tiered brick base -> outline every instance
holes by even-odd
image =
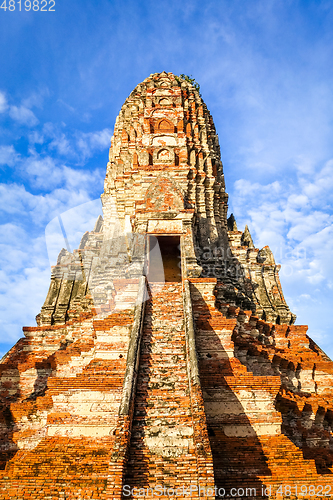
[[[123,280],[111,309],[101,319],[84,318],[74,323],[26,330],[29,337],[15,345],[1,366],[2,382],[2,404],[6,406],[1,424],[3,453],[3,468],[0,480],[0,499],[7,500],[29,498],[44,499],[117,500],[138,496],[143,490],[157,493],[160,498],[170,498],[164,489],[177,492],[174,498],[214,498],[213,487],[235,498],[300,498],[318,498],[333,489],[332,432],[333,411],[330,386],[325,382],[333,376],[332,363],[306,335],[304,327],[274,325],[261,321],[250,313],[225,305],[215,308],[214,279],[191,279],[191,294],[195,328],[196,346],[201,385],[194,382],[190,354],[188,334],[184,319],[184,283],[152,284],[153,294],[146,306],[139,357],[137,385],[128,414],[119,416],[128,346],[134,318],[132,307],[121,311],[120,295],[123,304],[127,304],[137,282]]]

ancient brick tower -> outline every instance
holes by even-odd
[[[102,199],[104,217],[97,220],[94,230],[83,236],[79,249],[71,253],[62,249],[52,273],[49,293],[37,319],[38,327],[24,327],[24,336],[1,361],[1,454],[0,499],[117,499],[143,496],[165,498],[318,498],[333,493],[333,405],[331,384],[333,364],[306,334],[307,327],[293,325],[295,318],[284,300],[273,256],[268,247],[255,249],[248,228],[238,232],[234,217],[227,218],[227,200],[218,140],[211,116],[196,89],[187,81],[165,72],[152,75],[130,93],[116,121]]]

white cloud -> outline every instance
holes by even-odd
[[[70,111],[73,113],[75,112],[75,109],[71,106],[61,99],[57,99],[57,102],[61,104],[65,107]]]
[[[25,161],[23,167],[26,175],[28,174],[31,183],[36,187],[43,189],[47,189],[54,188],[60,185],[63,181],[63,168],[58,166],[55,160],[49,156],[43,157],[38,156],[37,154],[33,154],[32,156]]]
[[[6,185],[0,185],[0,216],[2,220],[4,212],[13,218],[14,222],[7,223],[0,226],[0,344],[13,344],[22,334],[21,328],[25,325],[30,326],[35,325],[35,315],[38,314],[44,302],[50,282],[50,263],[48,256],[45,235],[45,228],[52,218],[65,212],[64,220],[65,228],[71,232],[71,244],[76,245],[85,229],[92,230],[101,206],[100,199],[90,203],[89,188],[93,182],[93,173],[86,173],[80,177],[80,171],[77,176],[81,181],[80,189],[71,189],[69,181],[66,188],[57,189],[46,195],[34,195],[30,193],[22,186],[16,184]],[[87,202],[82,213],[70,209]],[[63,175],[68,177],[70,169]],[[70,217],[68,222],[66,214]]]
[[[52,265],[56,264],[59,253],[63,247],[71,251],[78,248],[84,233],[92,230],[99,215],[102,215],[102,206],[100,198],[98,198],[70,209],[60,214],[61,218],[61,223],[58,216],[53,219],[49,223],[45,228],[46,242],[50,263]],[[63,230],[65,231],[67,241],[64,240]],[[63,229],[60,225],[62,223]]]
[[[73,151],[70,145],[70,143],[68,139],[66,137],[63,133],[58,136],[55,136],[54,138],[49,145],[50,150],[51,149],[56,149],[60,155],[73,155]]]
[[[6,111],[7,109],[7,103],[6,98],[4,93],[0,91],[0,113],[2,113]]]
[[[37,125],[38,121],[38,120],[32,111],[28,108],[22,105],[19,107],[15,106],[11,106],[9,112],[10,117],[14,120],[22,124],[24,124],[28,126],[33,126]]]
[[[92,147],[96,149],[103,149],[108,146],[110,145],[112,133],[112,129],[107,128],[100,131],[94,132],[88,134],[84,134],[89,138],[91,146]]]
[[[267,184],[253,183],[244,179],[234,182],[234,193],[230,192],[234,212],[239,229],[248,224],[256,245],[260,248],[268,244],[274,253],[276,262],[282,264],[280,275],[284,291],[291,310],[299,316],[298,322],[312,323],[308,334],[316,340],[323,342],[323,348],[333,353],[333,346],[327,331],[327,323],[325,326],[325,315],[320,312],[331,309],[331,291],[333,280],[333,261],[332,257],[333,237],[332,192],[333,174],[333,163],[331,159],[315,171],[309,167],[309,162],[305,162],[305,167],[298,168],[295,180],[285,176],[284,184],[276,182]],[[310,298],[313,305],[309,306]]]
[[[34,197],[31,193],[27,192],[24,187],[13,183],[14,184],[0,184],[0,212],[3,212],[3,214],[14,214],[25,213],[32,208],[33,204]]]
[[[0,227],[0,258],[1,262],[0,281],[0,306],[1,322],[0,343],[14,342],[23,335],[21,329],[23,325],[35,325],[34,317],[39,311],[45,299],[49,284],[50,272],[49,263],[47,257],[45,241],[43,236],[33,238],[29,232],[20,225],[6,224]]]
[[[63,174],[66,185],[69,189],[77,189],[83,187],[89,191],[96,187],[101,186],[101,193],[103,185],[102,182],[105,176],[104,169],[96,169],[92,171],[74,169],[64,166],[63,169]]]
[[[38,225],[46,224],[57,214],[95,198],[102,191],[103,172],[97,169],[90,171],[73,169],[58,163],[53,159],[49,157],[42,158],[36,155],[22,163],[25,169],[24,174],[28,176],[29,182],[33,189],[39,188],[50,192],[46,193],[33,194],[25,187],[16,183],[8,184],[0,184],[0,212],[2,216],[13,217],[19,216],[27,224],[29,220]]]
[[[97,151],[107,150],[110,145],[112,130],[108,128],[98,131],[85,133],[77,130],[72,134],[70,132],[66,134],[57,126],[49,122],[44,124],[43,129],[43,135],[47,138],[52,140],[48,144],[49,151],[53,153],[54,149],[59,155],[69,157],[81,163],[93,156],[94,152]]]
[[[96,189],[101,190],[104,176],[102,169],[87,170],[70,167],[64,164],[55,157],[43,153],[39,154],[32,145],[29,150],[29,156],[25,157],[19,157],[12,146],[0,147],[0,165],[6,163],[12,166],[16,161],[16,173],[19,178],[29,182],[34,191],[39,190],[51,192],[55,190],[76,191],[85,191],[91,193]],[[0,208],[8,212],[12,211],[13,204],[16,197],[10,200],[9,204],[3,200],[7,200],[7,193],[11,191],[11,184],[5,190],[5,185],[0,185],[0,191],[4,191],[2,200],[0,200]],[[29,191],[25,191],[25,194],[18,200],[26,200],[30,195]],[[15,190],[21,191],[24,188],[15,185]],[[30,139],[34,141],[39,139],[39,135]]]
[[[33,131],[32,133],[28,135],[29,140],[29,144],[33,145],[38,144],[43,144],[45,139],[44,140],[44,135],[40,133],[37,131]]]
[[[0,146],[0,165],[4,165],[13,166],[17,161],[19,157],[18,153],[17,153],[12,145],[8,146]]]
[[[43,136],[51,140],[48,145],[50,152],[54,153],[54,150],[61,155],[69,157],[69,156],[73,157],[75,156],[75,152],[72,147],[69,140],[66,136],[60,129],[60,128],[52,123],[48,122],[43,125]]]
[[[78,148],[85,159],[86,158],[91,157],[96,150],[102,150],[110,146],[110,144],[112,133],[111,129],[106,128],[100,131],[85,133],[81,132],[77,133],[77,139],[76,143]]]
[[[21,106],[14,105],[8,106],[5,94],[0,91],[0,114],[8,110],[9,112],[9,116],[15,121],[21,124],[33,127],[39,123],[39,121],[31,109],[33,107],[37,107],[41,108],[45,95],[48,95],[48,91],[47,89],[39,93],[34,92],[27,98],[22,100]]]
[[[43,89],[38,92],[32,92],[29,97],[26,98],[22,100],[22,105],[25,107],[31,109],[29,108],[35,107],[42,108],[43,102],[44,102],[44,98],[50,94],[48,88],[44,87]]]

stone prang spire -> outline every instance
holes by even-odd
[[[333,363],[306,333],[307,326],[294,325],[295,318],[284,299],[278,275],[279,269],[269,248],[256,249],[248,227],[241,232],[232,213],[227,219],[227,200],[219,143],[213,120],[198,91],[198,86],[191,78],[164,72],[153,74],[134,89],[121,108],[112,137],[102,202],[103,216],[99,216],[92,231],[84,233],[78,249],[62,248],[51,274],[51,284],[35,327],[23,327],[24,335],[0,362],[0,500],[26,499],[115,500],[142,497],[189,499],[244,498],[250,499],[319,498],[333,493]]]
[[[137,235],[181,235],[182,254],[186,265],[183,270],[187,277],[212,277],[217,279],[216,291],[218,303],[238,306],[253,311],[261,318],[279,324],[292,324],[295,319],[284,299],[274,258],[267,246],[260,251],[255,248],[248,228],[239,232],[233,214],[227,221],[228,197],[226,192],[218,138],[212,118],[197,89],[188,81],[164,72],[152,75],[136,87],[126,100],[116,120],[102,198],[104,221],[100,228],[100,249],[91,264],[92,253],[91,246],[95,247],[96,231],[91,235],[85,235],[80,247],[86,270],[84,277],[89,274],[89,289],[96,304],[109,299],[113,276],[141,276],[146,255]],[[82,300],[82,290],[88,290],[88,283],[84,286],[79,272],[79,286],[73,288],[67,281],[68,258],[65,252],[54,271],[52,285],[39,319],[40,325],[63,321],[77,311],[80,303],[87,309],[86,299]],[[66,266],[64,275],[60,267],[63,260]],[[75,280],[75,264],[72,276]],[[119,266],[120,255],[123,260]]]

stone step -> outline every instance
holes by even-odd
[[[124,484],[139,487],[152,487],[159,484],[174,486],[198,484],[198,467],[193,437],[194,432],[191,411],[191,404],[187,371],[182,285],[166,284],[162,292],[152,296],[147,305],[143,329],[137,387],[135,399],[132,432],[126,476]]]

